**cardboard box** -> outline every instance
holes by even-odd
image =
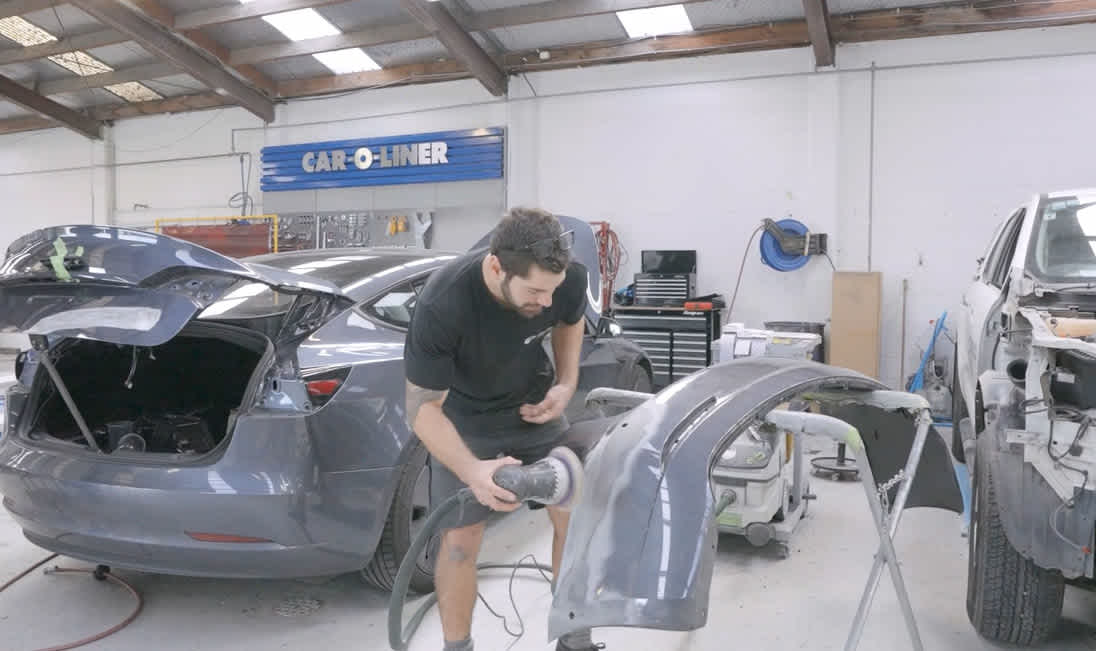
[[[882,276],[880,272],[834,272],[833,279],[831,330],[827,359],[830,364],[851,369],[877,379],[879,375],[882,289]]]

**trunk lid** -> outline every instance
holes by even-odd
[[[254,282],[296,298],[287,312],[274,345],[295,341],[323,323],[320,314],[329,314],[332,307],[349,300],[337,286],[321,280],[256,263],[235,260],[198,245],[164,235],[126,228],[89,225],[72,225],[39,229],[13,242],[0,269],[0,332],[19,332],[52,338],[75,337],[126,345],[155,346],[170,340],[207,307]]]

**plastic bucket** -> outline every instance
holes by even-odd
[[[770,321],[763,324],[766,329],[778,332],[803,333],[816,334],[822,338],[821,342],[814,350],[812,356],[813,361],[821,363],[825,363],[825,343],[824,339],[825,323],[785,321]]]

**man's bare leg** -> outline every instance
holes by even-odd
[[[559,575],[562,556],[569,524],[570,512],[547,505],[546,509],[553,527],[553,544],[552,557],[553,579],[553,593],[555,589],[555,582]],[[589,630],[584,630],[562,636],[557,645],[557,649],[566,649],[583,650],[600,648],[592,643]]]
[[[569,520],[570,512],[550,506],[545,507],[553,527],[552,563],[553,575],[553,579],[559,576],[560,565],[567,532],[569,524]]]
[[[480,523],[446,531],[443,535],[435,566],[435,583],[444,636],[447,645],[469,639],[472,616],[477,596],[477,559],[485,528],[485,523]]]

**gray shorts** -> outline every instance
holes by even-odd
[[[555,446],[564,445],[575,451],[581,459],[585,460],[586,446],[579,441],[569,440],[569,425],[564,417],[557,421],[540,425],[530,424],[492,431],[488,435],[464,436],[463,441],[477,457],[484,460],[509,456],[521,461],[524,466],[544,458]],[[431,456],[428,463],[431,509],[436,507],[466,486],[453,472]],[[493,511],[473,498],[468,500],[443,519],[441,525],[443,529],[464,527],[486,521]],[[529,503],[530,509],[543,508],[541,504]]]

